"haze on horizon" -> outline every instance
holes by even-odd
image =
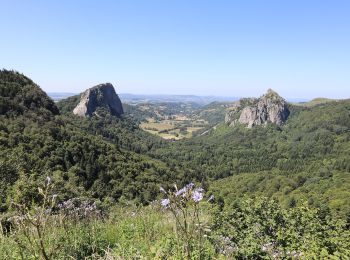
[[[23,1],[2,1],[0,56],[0,68],[16,70],[30,77],[47,92],[70,92],[77,93],[96,84],[107,82],[114,84],[118,93],[234,96],[238,97],[263,95],[269,87],[275,90],[283,97],[312,99],[317,97],[350,98],[350,1],[208,1],[204,0],[154,1],[70,1],[66,0],[54,2],[29,0]]]

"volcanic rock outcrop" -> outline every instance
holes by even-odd
[[[248,128],[259,125],[264,125],[268,123],[274,123],[278,125],[282,125],[287,119],[290,113],[287,102],[274,91],[270,89],[266,94],[259,98],[245,98],[238,101],[229,109],[225,117],[225,122],[232,126],[236,125],[237,123],[247,125]]]
[[[101,84],[86,90],[85,92],[81,94],[81,98],[79,104],[74,108],[73,113],[79,116],[84,117],[88,117],[96,114],[96,110],[102,108],[107,110],[111,115],[119,116],[123,114],[123,107],[118,95],[116,93],[113,85],[109,83],[104,83],[106,84]]]

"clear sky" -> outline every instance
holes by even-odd
[[[259,96],[270,87],[285,97],[312,98],[322,96],[334,98],[350,98],[350,1],[326,0],[279,0],[275,1],[261,0],[254,1],[244,0],[172,0],[126,0],[122,1],[72,0],[49,1],[43,0],[0,0],[0,68],[15,69],[30,77],[47,92],[79,92],[98,83],[109,82],[114,84],[118,93],[153,94],[187,94],[233,96]]]

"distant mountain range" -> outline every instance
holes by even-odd
[[[58,101],[62,99],[64,99],[71,96],[77,95],[79,93],[75,93],[61,92],[50,92],[48,93],[47,93],[49,97],[51,97],[54,101]]]
[[[196,103],[202,105],[206,105],[215,102],[229,102],[236,101],[240,99],[240,97],[233,97],[227,96],[229,97],[217,96],[208,96],[186,95],[171,95],[159,94],[153,95],[137,94],[121,93],[123,94],[118,94],[123,103],[135,104],[142,103],[154,103],[171,102],[175,102]],[[58,101],[65,98],[76,95],[79,93],[57,92],[52,92],[47,94],[55,101]],[[286,99],[290,102],[305,102],[310,101],[307,99],[295,98]]]
[[[239,99],[239,97],[233,97],[211,96],[207,96],[185,95],[148,95],[126,94],[121,94],[119,95],[122,101],[126,103],[140,103],[149,102],[153,103],[170,102],[176,102],[197,103],[203,105],[205,105],[214,102],[214,101],[225,102],[235,101]]]

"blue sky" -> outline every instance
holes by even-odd
[[[98,83],[109,82],[114,84],[118,93],[153,94],[185,94],[235,96],[260,96],[270,87],[286,97],[312,98],[322,96],[334,98],[350,98],[350,1],[293,0],[265,1],[178,0],[106,1],[88,0],[82,1],[0,0],[1,13],[0,18],[0,67],[17,70],[29,76],[47,92],[79,92]]]

